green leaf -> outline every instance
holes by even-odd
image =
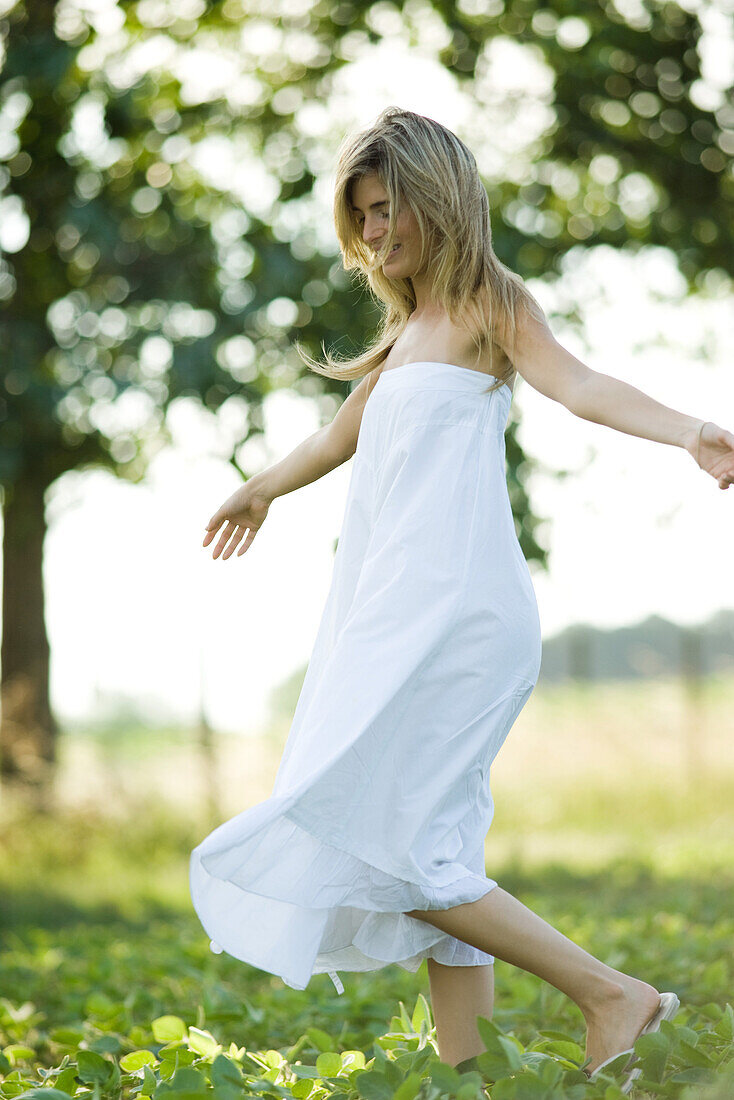
[[[164,1096],[166,1100],[212,1100],[213,1093],[209,1090],[191,1091],[171,1089],[166,1089],[166,1091],[161,1093],[160,1090],[156,1090],[155,1097]]]
[[[670,1039],[659,1032],[654,1032],[639,1036],[634,1045],[635,1053],[639,1055],[645,1077],[657,1082],[662,1081],[668,1055],[672,1045]]]
[[[76,1092],[77,1082],[76,1065],[71,1065],[62,1070],[55,1079],[55,1086],[57,1090],[70,1093],[72,1095]]]
[[[538,1067],[538,1076],[546,1085],[554,1087],[558,1085],[564,1073],[563,1069],[557,1062],[547,1059]]]
[[[243,1079],[241,1070],[238,1064],[225,1054],[219,1053],[212,1063],[210,1076],[212,1084],[216,1086],[223,1085],[231,1085],[241,1088],[243,1083]]]
[[[191,1049],[205,1058],[211,1058],[222,1049],[215,1038],[210,1032],[191,1026],[188,1028],[188,1044]]]
[[[431,1083],[442,1093],[448,1093],[452,1094],[461,1086],[461,1071],[457,1067],[453,1067],[445,1063],[438,1062],[430,1067]]]
[[[550,1100],[550,1095],[547,1086],[541,1081],[534,1077],[506,1077],[499,1080],[491,1089],[491,1100]],[[563,1092],[563,1100],[571,1100],[571,1094]]]
[[[673,1043],[671,1036],[659,1031],[648,1033],[639,1036],[634,1045],[635,1053],[644,1056],[651,1051],[662,1051],[666,1053],[672,1049]]]
[[[170,1081],[166,1083],[166,1087],[162,1090],[167,1094],[169,1089],[178,1091],[195,1092],[206,1090],[207,1086],[207,1079],[204,1073],[198,1069],[190,1066],[186,1066],[176,1070]]]
[[[121,1044],[120,1040],[117,1035],[109,1034],[98,1037],[90,1041],[88,1045],[89,1049],[101,1054],[109,1054],[116,1055],[120,1052]]]
[[[541,1036],[553,1039],[569,1042],[575,1042],[574,1037],[565,1032],[551,1029],[545,1029],[538,1032]]]
[[[110,1077],[106,1085],[107,1091],[114,1093],[119,1087],[121,1079],[121,1072],[116,1061],[112,1061],[110,1064],[111,1070]]]
[[[313,1090],[314,1086],[313,1082],[304,1078],[300,1078],[291,1086],[291,1094],[298,1100],[305,1100]]]
[[[155,1093],[156,1100],[161,1097],[165,1097],[165,1100],[212,1100],[212,1093],[208,1090],[206,1075],[201,1071],[191,1066],[185,1066],[177,1069],[170,1080],[160,1084]]]
[[[714,1061],[701,1050],[694,1046],[684,1040],[680,1040],[677,1050],[678,1054],[684,1056],[687,1061],[693,1066],[700,1066],[711,1067],[715,1065]],[[647,1038],[645,1036],[640,1038]]]
[[[477,1030],[487,1049],[494,1048],[496,1045],[496,1038],[504,1033],[493,1020],[479,1016],[477,1018]]]
[[[72,1098],[67,1092],[54,1088],[36,1087],[19,1094],[17,1100],[48,1100],[72,1100]]]
[[[285,1060],[283,1056],[279,1050],[271,1048],[264,1052],[262,1056],[267,1066],[271,1068],[280,1069]]]
[[[490,1081],[495,1081],[506,1075],[508,1067],[507,1060],[504,1051],[499,1048],[498,1051],[486,1051],[477,1056],[477,1067],[483,1078]]]
[[[413,1100],[420,1089],[423,1076],[419,1073],[411,1072],[407,1077],[395,1091],[393,1095],[393,1100]]]
[[[360,1095],[367,1100],[392,1100],[393,1090],[384,1074],[376,1071],[366,1071],[355,1075],[353,1081]]]
[[[211,1100],[238,1100],[242,1100],[243,1094],[243,1090],[242,1085],[236,1086],[229,1083],[222,1083],[214,1086],[213,1090],[207,1094]]]
[[[105,1085],[113,1073],[113,1065],[99,1054],[93,1051],[79,1050],[77,1055],[78,1069],[78,1076],[83,1083]]]
[[[153,1020],[151,1025],[154,1037],[156,1042],[167,1043],[186,1039],[187,1035],[187,1029],[183,1020],[176,1016],[170,1015],[164,1015]]]
[[[34,1059],[36,1054],[33,1048],[23,1044],[12,1044],[4,1047],[4,1053],[9,1056],[13,1065],[17,1064],[17,1061],[24,1060]]]
[[[146,1065],[154,1065],[157,1061],[155,1056],[150,1050],[137,1050],[124,1055],[120,1060],[120,1067],[126,1072],[133,1072],[142,1068]]]
[[[342,1067],[342,1060],[340,1054],[332,1051],[319,1054],[316,1061],[316,1067],[320,1077],[334,1077],[338,1075]]]
[[[455,1065],[454,1068],[459,1074],[463,1074],[477,1070],[478,1068],[477,1056],[472,1056]]]
[[[457,1091],[456,1096],[456,1100],[476,1100],[480,1086],[479,1082],[481,1078],[478,1078],[474,1081],[468,1081],[461,1085]]]
[[[716,1034],[729,1041],[734,1040],[734,1010],[728,1002],[721,1017],[713,1028]]]
[[[393,1091],[400,1086],[404,1079],[404,1069],[398,1065],[397,1057],[395,1060],[388,1060],[383,1067],[383,1071],[388,1083]]]
[[[522,1066],[522,1060],[521,1053],[516,1044],[510,1036],[500,1035],[498,1041],[505,1052],[510,1069],[514,1071],[519,1070]]]
[[[141,1094],[148,1096],[152,1096],[158,1084],[156,1078],[149,1065],[145,1065],[141,1089]]]
[[[170,1076],[175,1068],[193,1064],[197,1059],[196,1053],[180,1043],[181,1042],[175,1042],[162,1047],[158,1053],[158,1056],[161,1063],[159,1073],[163,1074],[165,1068]]]
[[[432,1025],[430,1009],[427,1001],[424,995],[420,993],[417,998],[416,1003],[411,1019],[412,1027],[415,1033],[420,1033],[422,1024],[425,1023],[429,1031]]]
[[[359,1050],[346,1050],[341,1053],[342,1063],[342,1068],[350,1072],[360,1069],[365,1069],[366,1061],[364,1052]]]
[[[582,1050],[578,1043],[572,1041],[556,1040],[547,1044],[544,1048],[545,1053],[551,1055],[555,1054],[564,1059],[579,1064],[584,1060]]]
[[[684,1041],[694,1046],[699,1042],[699,1033],[693,1029],[685,1025],[679,1025],[677,1028],[672,1021],[662,1020],[660,1029],[661,1033],[665,1033],[665,1025],[668,1025],[671,1031],[675,1033],[675,1039]]]

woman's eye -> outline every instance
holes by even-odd
[[[364,217],[356,217],[355,221],[358,228],[362,227],[364,223]],[[384,218],[389,218],[389,207],[388,209],[380,212],[380,216]]]

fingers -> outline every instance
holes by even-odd
[[[244,543],[241,547],[238,552],[238,556],[242,556],[246,551],[249,547],[254,539],[256,531],[252,529],[250,529]]]
[[[206,532],[202,546],[208,546],[217,533],[222,522],[222,519],[218,520],[216,515],[206,524],[205,529]]]
[[[219,518],[216,513],[206,526],[206,533],[202,544],[203,548],[209,546],[216,537],[224,521],[224,517]],[[220,554],[226,545],[232,534],[237,528],[237,524],[231,521],[228,521],[222,532],[221,537],[213,552],[213,558],[216,559]]]
[[[250,546],[257,532],[257,528],[249,528],[229,521],[222,532],[220,539],[213,551],[212,557],[216,560],[221,555],[223,560],[230,558],[240,545],[237,556],[241,556]],[[203,543],[204,547],[208,546],[215,537],[221,525],[221,520],[215,529],[207,532]],[[247,531],[247,536],[241,546],[242,539]]]
[[[227,552],[230,548],[228,544],[233,534],[238,528],[234,522],[229,521],[222,532],[220,539],[213,553],[213,557],[215,560],[224,549],[223,560],[232,555]],[[235,547],[239,541],[239,537],[232,542]]]
[[[228,544],[222,556],[224,560],[228,559],[234,552],[238,546],[244,534],[244,529],[238,528],[238,533],[234,536],[232,538]]]

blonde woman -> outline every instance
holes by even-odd
[[[632,435],[683,448],[725,490],[734,480],[734,435],[715,424],[667,408],[634,387],[589,369],[554,340],[542,310],[521,281],[493,253],[487,194],[470,150],[445,126],[412,112],[387,107],[370,129],[344,140],[338,162],[333,214],[345,269],[357,271],[385,308],[373,346],[351,360],[317,362],[300,351],[312,370],[332,378],[361,379],[332,420],[271,468],[252,477],[212,515],[203,544],[225,559],[250,548],[274,499],[312,482],[354,456],[331,586],[271,797],[219,826],[191,853],[192,901],[213,945],[304,990],[312,974],[328,972],[341,992],[337,971],[368,971],[394,962],[413,972],[426,958],[441,1060],[459,1066],[483,1050],[475,1018],[492,1016],[495,956],[543,978],[573,999],[586,1018],[586,1073],[613,1059],[677,1010],[678,998],[603,963],[548,924],[484,873],[484,840],[494,813],[489,778],[491,764],[537,681],[541,656],[540,624],[531,577],[516,536],[505,478],[505,431],[515,375],[578,416]]]

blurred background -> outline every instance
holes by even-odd
[[[3,879],[79,896],[81,868],[91,895],[131,899],[116,843],[151,825],[143,850],[158,852],[155,888],[187,907],[187,849],[219,822],[269,795],[329,586],[352,462],[275,504],[247,555],[217,562],[201,544],[208,519],[244,478],[277,461],[335,414],[349,387],[305,370],[291,342],[352,354],[371,337],[379,312],[341,267],[331,211],[336,151],[346,133],[369,125],[389,103],[426,114],[453,129],[473,150],[490,197],[495,252],[539,298],[558,340],[590,366],[631,383],[670,407],[733,429],[734,41],[731,0],[537,2],[506,0],[378,2],[294,0],[0,0],[0,471],[3,561],[0,819]],[[684,450],[641,440],[574,417],[518,378],[507,431],[507,475],[516,528],[538,595],[544,650],[540,680],[493,768],[495,819],[487,840],[488,871],[553,862],[590,868],[623,856],[683,874],[730,865],[734,819],[734,584],[731,571],[734,493],[721,491]],[[114,845],[95,861],[90,832],[55,826],[77,814]],[[12,920],[43,907],[8,891],[2,904]],[[178,838],[167,848],[161,813]]]

